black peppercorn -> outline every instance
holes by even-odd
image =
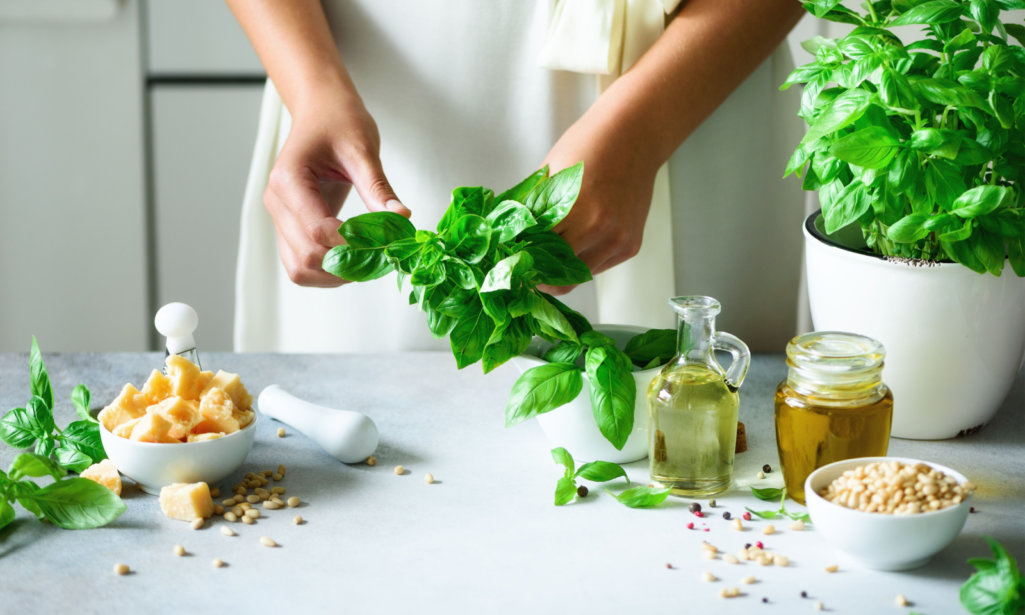
[[[577,488],[577,492],[578,496],[582,498],[587,496],[588,494],[588,489],[585,485],[581,485]]]
[[[770,473],[772,469],[771,470],[771,466],[769,464],[765,464],[764,466],[763,464],[762,471],[765,473]]]
[[[693,513],[698,512],[700,512],[702,507],[699,503],[695,502],[692,502],[689,507],[689,511]]]
[[[807,592],[803,590],[801,592],[801,597],[803,598],[807,598],[808,596]]]
[[[729,511],[725,511],[722,515],[723,519],[728,520],[732,519],[731,518],[731,514]]]
[[[767,597],[764,597],[760,600],[764,603],[768,603],[769,602]]]
[[[745,543],[744,550],[749,549],[752,545],[751,543]]]

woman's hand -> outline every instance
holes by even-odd
[[[346,281],[324,271],[320,263],[329,249],[344,242],[337,231],[340,222],[337,216],[344,200],[354,186],[370,211],[390,210],[408,217],[410,213],[399,201],[389,184],[380,163],[380,139],[376,124],[354,92],[333,92],[329,90],[322,93],[316,103],[295,111],[291,130],[271,172],[263,203],[275,223],[280,257],[290,279],[299,285],[327,287],[340,285]]]

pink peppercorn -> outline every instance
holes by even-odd
[[[705,515],[700,511],[701,510],[694,512],[694,515],[700,518],[701,518]]]
[[[689,529],[694,529],[694,523],[689,521],[686,527]]]
[[[749,512],[745,512],[743,515],[743,519],[749,521],[751,520],[751,515]]]
[[[760,549],[764,550],[764,546],[762,542],[760,541],[756,541],[755,546],[759,549]]]

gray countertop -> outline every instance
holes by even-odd
[[[136,490],[126,493],[127,511],[107,528],[70,531],[39,523],[19,506],[16,521],[0,532],[0,613],[182,613],[223,613],[243,607],[297,612],[408,613],[456,612],[617,613],[681,609],[688,612],[811,613],[817,600],[834,613],[961,613],[957,589],[973,571],[965,559],[991,556],[981,536],[996,537],[1025,566],[1025,481],[1025,390],[1021,373],[998,415],[978,434],[947,441],[891,440],[889,454],[932,460],[958,469],[978,484],[975,507],[959,537],[924,567],[906,572],[876,572],[848,564],[811,529],[763,536],[757,518],[743,534],[731,529],[720,512],[769,507],[750,496],[746,488],[764,462],[777,467],[771,395],[786,370],[781,356],[756,356],[741,394],[740,418],[747,425],[749,450],[736,458],[737,485],[717,498],[715,514],[697,520],[678,499],[650,511],[626,508],[596,486],[587,498],[561,508],[551,499],[561,470],[549,456],[552,447],[535,423],[503,428],[505,398],[518,373],[509,364],[484,377],[476,365],[460,372],[447,354],[341,355],[201,354],[205,368],[238,372],[253,395],[272,382],[313,403],[362,411],[375,420],[382,436],[375,467],[340,464],[295,430],[278,439],[279,423],[263,417],[247,461],[223,486],[229,487],[247,472],[287,466],[283,487],[304,501],[299,508],[268,512],[254,525],[231,524],[238,536],[222,536],[219,518],[199,531],[162,515],[156,498]],[[75,419],[67,396],[79,381],[91,388],[94,406],[108,403],[126,381],[139,385],[162,358],[159,354],[44,354],[58,401],[57,424]],[[790,558],[789,568],[708,561],[699,554],[703,539],[732,554],[755,539]],[[0,359],[0,413],[28,401],[28,354],[1,354]],[[643,461],[627,465],[632,480],[647,484],[647,464]],[[740,585],[743,596],[727,600],[719,597],[720,587]],[[0,443],[0,466],[6,469],[17,452]],[[134,573],[121,577],[111,573],[114,562],[129,563]],[[896,594],[905,594],[913,606],[903,609],[893,606]],[[260,546],[259,537],[270,536],[281,545],[273,549]],[[759,485],[778,486],[781,474],[774,471]],[[723,580],[706,584],[698,578],[706,570]],[[177,542],[187,547],[186,558],[171,554]],[[398,463],[410,470],[401,477],[392,472]],[[290,523],[296,512],[307,520],[302,526]],[[754,585],[739,584],[749,574],[759,579]],[[226,568],[212,568],[212,559],[223,558]],[[824,571],[833,562],[841,565],[838,574]],[[425,473],[432,473],[438,482],[425,485]]]

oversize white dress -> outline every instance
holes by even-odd
[[[551,0],[336,0],[324,4],[341,55],[381,134],[383,168],[401,201],[412,210],[416,227],[434,229],[456,186],[481,185],[503,191],[539,167],[552,145],[595,99],[598,89],[595,75],[543,68],[539,58],[551,40],[554,6]],[[641,255],[612,270],[607,279],[582,285],[562,299],[595,322],[675,327],[675,317],[665,301],[672,296],[697,294],[714,296],[723,304],[717,327],[741,337],[755,350],[781,351],[796,329],[804,201],[798,180],[782,178],[782,171],[804,128],[795,114],[797,93],[777,91],[792,66],[784,43],[676,151],[667,165],[668,190],[661,214],[654,204]],[[243,208],[236,288],[235,350],[240,351],[324,352],[377,352],[447,348],[448,341],[431,338],[424,314],[407,302],[408,286],[399,291],[394,275],[332,289],[298,287],[288,279],[279,260],[273,224],[261,201],[271,167],[288,134],[290,119],[271,83],[267,85]],[[341,219],[367,211],[354,190],[342,208]],[[643,0],[577,0],[596,8]]]

